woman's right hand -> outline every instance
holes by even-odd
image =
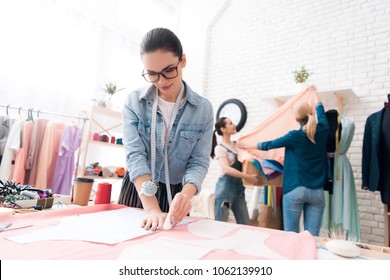
[[[164,222],[167,215],[168,214],[163,212],[159,209],[152,209],[148,211],[146,211],[146,217],[142,219],[141,223],[141,227],[145,228],[147,230],[153,230],[151,231],[161,230],[163,227]]]
[[[257,174],[248,174],[246,180],[250,182],[251,184],[255,186],[259,186],[261,182],[260,183],[260,179]]]

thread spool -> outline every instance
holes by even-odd
[[[99,183],[98,186],[96,194],[95,204],[110,204],[111,200],[111,193],[112,185],[106,182],[102,182],[104,183]]]

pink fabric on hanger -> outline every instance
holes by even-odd
[[[29,121],[30,122],[26,122],[23,128],[22,137],[22,145],[18,152],[16,154],[15,158],[15,162],[12,176],[12,180],[17,183],[24,184],[25,184],[29,183],[25,181],[25,175],[26,171],[25,168],[28,155],[29,146],[30,140],[32,136],[33,122]]]
[[[312,98],[312,93],[316,91],[315,86],[309,86],[298,94],[285,103],[267,119],[255,128],[254,130],[247,134],[240,137],[238,141],[245,143],[256,144],[260,142],[272,140],[283,136],[291,130],[299,129],[299,125],[294,116],[292,109],[294,104],[298,101],[305,101],[313,107],[313,114],[314,112],[314,102]],[[267,151],[262,151],[255,149],[247,150],[239,149],[238,154],[238,159],[242,162],[247,159],[272,159],[277,161],[282,164],[284,164],[284,147]]]
[[[41,148],[41,143],[42,143],[47,124],[49,121],[46,119],[38,119],[33,122],[33,127],[31,141],[30,140],[28,155],[26,165],[26,180],[28,177],[28,184],[35,186],[38,167],[37,165],[39,153]]]
[[[65,124],[57,121],[48,122],[45,132],[43,140],[41,146],[40,152],[37,163],[38,167],[36,181],[36,187],[43,189],[50,188],[56,162],[63,132],[65,128]]]

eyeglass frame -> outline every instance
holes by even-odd
[[[182,60],[180,56],[178,63],[177,64],[177,65],[173,67],[169,66],[165,68],[161,71],[159,72],[155,72],[152,74],[148,73],[144,73],[145,69],[144,67],[144,69],[142,74],[141,74],[146,81],[150,83],[154,83],[159,81],[160,80],[160,76],[162,76],[167,80],[176,78],[179,75],[178,68],[179,65]],[[164,75],[164,72],[168,69],[176,70],[176,76],[174,77],[169,78]],[[158,77],[159,78],[155,81],[150,81],[144,76],[147,75],[157,75]]]

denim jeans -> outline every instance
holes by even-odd
[[[324,192],[322,188],[316,189],[312,189],[301,186],[283,195],[283,208],[284,230],[287,231],[299,232],[300,218],[303,210],[304,229],[309,231],[314,237],[319,235],[325,203]]]
[[[247,207],[245,197],[245,188],[240,178],[236,178],[228,175],[224,175],[217,180],[215,194],[215,220],[220,221],[228,221],[229,211],[231,209],[234,215],[235,219],[238,224],[244,224],[249,225],[250,221]]]

